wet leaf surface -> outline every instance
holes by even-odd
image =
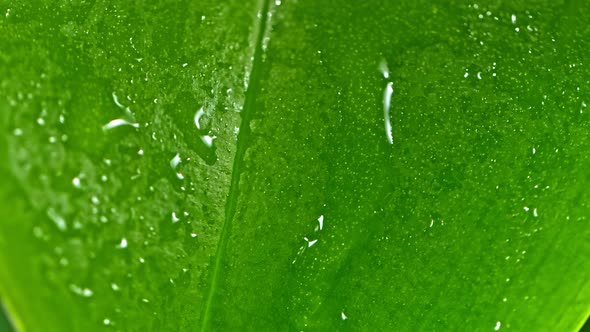
[[[588,5],[582,2],[490,2],[486,4],[420,1],[350,3],[278,0],[271,2],[128,2],[120,4],[85,2],[4,3],[0,27],[0,176],[0,295],[16,327],[26,331],[105,330],[455,330],[574,331],[582,325],[590,310],[588,205],[590,178],[588,103]]]

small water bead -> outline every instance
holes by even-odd
[[[120,242],[116,247],[120,249],[122,249],[127,248],[128,244],[127,240],[126,238],[122,238]]]
[[[497,321],[495,325],[494,330],[497,331],[501,328],[501,322],[499,321]]]
[[[91,297],[93,294],[92,290],[88,288],[82,288],[74,284],[70,284],[69,288],[70,288],[71,291],[78,295],[85,297]]]
[[[73,187],[80,188],[81,186],[81,182],[79,177],[74,177],[72,181],[72,184],[75,186]]]

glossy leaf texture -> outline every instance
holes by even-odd
[[[314,1],[210,2],[198,0],[109,3],[100,1],[22,3],[3,2],[0,23],[0,170],[0,295],[15,327],[26,331],[105,330],[233,330],[576,331],[590,312],[589,137],[588,59],[590,6],[582,1],[531,1],[471,3],[459,1]]]

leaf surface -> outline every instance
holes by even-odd
[[[440,5],[429,1],[366,1],[362,3],[327,1],[200,2],[55,3],[10,5],[1,27],[2,92],[0,150],[3,182],[0,188],[0,293],[16,326],[26,330],[317,330],[504,330],[575,331],[590,311],[588,203],[589,199],[587,87],[588,6],[581,2],[490,2],[484,5],[450,1]]]

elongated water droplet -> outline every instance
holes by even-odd
[[[194,118],[194,122],[197,128],[198,129],[200,130],[201,129],[200,122],[201,117],[205,114],[203,107],[201,107],[196,113]]]
[[[387,139],[390,144],[393,144],[392,128],[391,126],[390,111],[391,97],[393,93],[393,82],[388,82],[385,88],[384,93],[383,108],[384,106],[384,119],[385,131]]]
[[[181,160],[181,159],[178,153],[170,160],[170,166],[174,169],[180,164]]]
[[[48,208],[47,213],[48,217],[53,221],[59,230],[64,231],[68,228],[67,227],[65,219],[56,212],[53,208]]]
[[[112,94],[113,100],[118,107],[123,108],[124,108],[124,104],[123,106],[119,101],[118,98],[114,92]]]
[[[103,126],[103,130],[107,131],[108,130],[118,127],[123,126],[131,126],[135,128],[139,128],[139,124],[137,123],[133,123],[123,119],[118,118],[120,119],[115,119]]]

